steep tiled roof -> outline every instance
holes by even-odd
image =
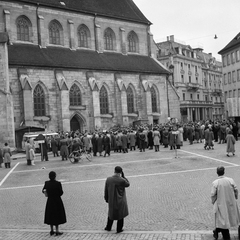
[[[151,24],[149,21],[142,13],[132,0],[17,0],[20,2],[30,4],[39,4],[39,6],[43,6],[52,7],[60,9],[64,9],[69,11],[73,11],[91,14],[95,14],[103,16],[116,18],[130,21],[139,22],[146,24]],[[65,5],[60,4],[60,2],[64,2]],[[14,0],[9,0],[12,1]]]
[[[99,53],[95,51],[87,50],[76,50],[74,51],[67,48],[55,47],[40,48],[40,47],[36,45],[20,44],[15,44],[8,46],[9,59],[9,63],[10,67],[13,66],[47,67],[58,68],[96,70],[116,71],[129,72],[133,72],[149,74],[166,74],[169,72],[162,67],[153,59],[149,57],[135,54],[128,55],[124,55],[120,53],[114,53],[110,52],[106,53]]]
[[[227,51],[232,49],[230,48],[234,48],[236,46],[240,46],[240,33],[238,33],[223,49],[218,52],[218,54],[223,54]]]

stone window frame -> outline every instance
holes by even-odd
[[[134,113],[135,113],[135,104],[134,104],[135,102],[134,91],[132,87],[130,86],[129,85],[127,89],[126,89],[127,105],[127,110],[129,114]]]
[[[81,24],[81,26],[80,24],[77,30],[78,42],[78,47],[83,48],[90,48],[90,44],[91,34],[89,29],[85,24]]]
[[[63,45],[63,28],[61,24],[58,20],[54,19],[49,22],[48,30],[49,34],[49,44],[56,45]]]
[[[32,24],[30,20],[27,16],[23,15],[17,17],[16,21],[17,37],[17,41],[31,42]]]
[[[42,84],[37,84],[33,91],[33,100],[34,116],[46,116],[46,95],[44,89],[41,85]]]
[[[138,36],[134,31],[130,31],[127,38],[128,42],[128,52],[137,53],[139,52],[139,40]]]
[[[69,91],[69,102],[70,106],[82,106],[82,93],[80,87],[75,83],[74,82]]]
[[[100,90],[99,92],[99,96],[100,110],[100,114],[109,114],[109,105],[108,92],[106,86],[103,85]]]
[[[113,51],[115,50],[116,46],[116,36],[113,30],[109,27],[105,29],[104,34],[104,50]]]
[[[152,112],[154,113],[158,112],[158,95],[156,90],[154,86],[153,85],[150,89],[151,95],[151,100]]]

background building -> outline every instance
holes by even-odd
[[[37,128],[52,131],[68,131],[78,129],[92,131],[96,129],[107,129],[112,126],[118,124],[127,126],[138,120],[143,120],[153,123],[165,122],[168,116],[180,118],[178,95],[174,87],[168,83],[167,78],[169,71],[155,59],[156,48],[150,29],[150,23],[131,0],[70,0],[66,1],[48,0],[8,0],[1,1],[0,12],[0,106],[0,142],[7,141],[14,145],[16,132],[17,146],[24,132]]]
[[[222,119],[224,112],[224,105],[222,95],[222,64],[213,57],[212,54],[206,54],[201,47],[197,48],[192,48],[191,46],[175,41],[173,34],[173,36],[167,37],[167,41],[157,43],[159,50],[157,59],[163,64],[172,72],[172,84],[177,88],[180,98],[181,120],[184,121],[196,121],[210,119]]]
[[[235,120],[239,120],[240,112],[240,105],[239,101],[240,95],[240,33],[238,33],[236,37],[231,40],[220,52],[218,53],[222,55],[223,69],[223,84],[226,109],[225,107],[227,117],[233,117],[237,119]]]

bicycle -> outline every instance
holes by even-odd
[[[84,158],[85,158],[89,161],[91,162],[92,156],[92,154],[88,152],[84,149],[78,149],[80,150],[76,150],[70,153],[72,154],[69,155],[69,159],[71,163],[78,163],[80,160],[82,163],[83,159]]]

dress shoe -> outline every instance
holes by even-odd
[[[111,231],[111,229],[109,229],[106,227],[105,226],[104,230],[109,231]]]
[[[124,231],[122,228],[121,230],[119,230],[115,233],[120,233]]]
[[[55,232],[54,231],[50,231],[50,234],[51,236],[55,234]]]
[[[218,232],[215,230],[213,230],[213,236],[215,240],[218,240]]]
[[[59,236],[63,234],[63,232],[56,232],[56,236]]]

